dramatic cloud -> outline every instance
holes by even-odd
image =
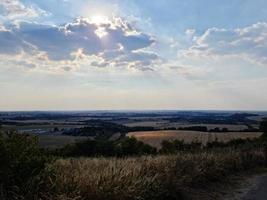
[[[238,56],[243,59],[246,59],[259,64],[266,65],[267,63],[267,23],[258,23],[251,26],[240,29],[228,30],[224,29],[212,28],[207,30],[203,35],[193,37],[194,45],[185,51],[180,51],[179,54],[198,55],[206,55],[210,56],[214,55],[221,56]],[[192,33],[190,30],[190,34]]]
[[[32,54],[41,52],[46,55],[48,59],[52,61],[73,60],[77,59],[81,60],[89,56],[98,56],[100,61],[92,61],[92,66],[103,67],[110,65],[123,65],[132,66],[136,64],[137,68],[141,65],[148,66],[152,64],[158,57],[155,53],[143,50],[152,45],[155,41],[152,37],[146,34],[142,33],[131,27],[129,23],[119,18],[114,18],[113,20],[97,24],[85,18],[77,18],[74,22],[59,26],[44,25],[42,24],[26,22],[21,22],[10,30],[0,29],[0,53],[5,54],[15,54],[23,51]]]
[[[47,15],[48,13],[41,9],[37,7],[31,6],[28,7],[18,0],[1,0],[0,3],[0,12],[2,9],[2,13],[4,14],[0,14],[1,15],[8,19],[14,19],[24,17],[28,17],[32,18],[33,17],[37,17],[41,15]]]
[[[11,31],[4,28],[0,29],[0,54],[15,54],[19,53],[24,50],[27,51],[29,50],[29,45],[18,37]]]

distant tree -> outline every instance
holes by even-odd
[[[208,130],[209,129],[205,126],[190,126],[188,127],[180,127],[179,130],[182,130],[195,131],[207,132]]]
[[[216,127],[216,129],[215,127],[213,131],[216,132],[220,132],[221,131],[220,128]]]
[[[228,128],[224,128],[223,127],[222,132],[228,132],[229,131]]]
[[[266,138],[267,138],[267,120],[263,120],[265,121],[262,121],[260,125],[260,129],[263,133],[263,137]]]
[[[82,141],[72,145],[68,145],[61,149],[60,151],[60,155],[68,157],[71,156],[75,157],[84,156],[90,157],[99,156],[113,156],[114,154],[114,149],[113,142],[108,140],[93,140],[89,139],[89,140]]]
[[[70,157],[77,157],[84,156],[88,157],[103,156],[115,156],[119,157],[130,156],[153,154],[157,154],[157,149],[140,141],[134,138],[133,138],[126,137],[119,140],[113,141],[112,140],[98,139],[93,140],[91,139],[83,141],[70,145],[65,146],[61,149],[55,151],[54,153],[59,156]]]

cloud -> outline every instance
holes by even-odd
[[[176,74],[180,75],[185,78],[191,80],[202,80],[206,79],[207,73],[209,73],[209,71],[200,67],[186,66],[178,66],[172,65],[168,67],[176,73]]]
[[[7,31],[6,27],[0,22],[0,31]]]
[[[250,61],[256,63],[263,65],[267,65],[267,23],[257,23],[250,26],[243,28],[231,30],[215,28],[211,28],[206,30],[204,34],[199,36],[195,36],[193,39],[194,44],[188,49],[179,52],[179,55],[184,54],[191,55],[226,56],[236,56]]]
[[[115,18],[109,21],[97,24],[85,18],[78,18],[72,22],[58,26],[47,25],[29,22],[19,22],[17,26],[14,26],[9,30],[0,29],[0,53],[5,54],[15,54],[23,51],[27,53],[34,54],[41,53],[47,56],[50,61],[65,61],[82,60],[86,58],[86,57],[95,56],[100,58],[100,63],[96,61],[92,62],[92,66],[101,67],[112,65],[132,65],[136,63],[147,66],[152,64],[158,57],[155,53],[144,50],[148,48],[156,41],[153,37],[149,35],[136,30],[127,22],[120,18]],[[100,36],[98,31],[100,30],[106,33]]]
[[[15,64],[26,67],[27,68],[32,69],[37,67],[37,65],[35,63],[27,61],[20,60],[16,62],[13,63]]]
[[[30,45],[26,43],[26,42],[22,40],[16,35],[11,31],[4,28],[0,29],[0,54],[15,54],[19,53],[24,50],[28,50],[27,51],[30,49]]]
[[[0,14],[1,15],[6,18],[10,20],[13,19],[18,19],[24,17],[30,18],[35,17],[37,17],[43,15],[47,15],[49,14],[45,11],[36,6],[30,5],[32,6],[26,6],[19,0],[1,0],[0,3],[0,11],[2,7],[3,13],[4,14]]]
[[[187,29],[185,32],[187,36],[192,37],[196,32],[196,30],[194,29]]]
[[[148,47],[155,41],[150,36],[143,33],[135,32],[137,33],[130,33],[131,29],[123,27],[123,24],[115,24],[111,22],[107,24],[98,25],[93,23],[86,19],[80,18],[74,21],[74,22],[66,24],[62,26],[50,26],[31,23],[21,23],[19,29],[15,32],[26,41],[30,43],[40,50],[46,52],[50,59],[57,60],[71,59],[71,53],[80,49],[82,49],[85,55],[94,55],[102,53],[105,51],[115,51],[123,48],[125,52],[130,52]],[[106,32],[106,35],[101,37],[97,34],[97,30],[101,28]]]
[[[110,51],[99,55],[96,60],[91,63],[92,66],[99,67],[115,66],[120,67],[127,67],[130,69],[137,69],[141,71],[153,71],[153,65],[158,63],[160,62],[160,58],[159,57],[156,53],[142,50],[127,52],[126,52],[122,50],[117,50],[119,51]]]
[[[102,61],[100,62],[94,61],[90,64],[93,66],[98,67],[106,67],[110,64],[108,62]]]

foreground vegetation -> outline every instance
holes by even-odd
[[[177,141],[165,143],[159,152],[149,151],[150,147],[133,139],[124,138],[117,141],[94,141],[90,140],[78,143],[55,152],[40,149],[35,138],[17,134],[2,134],[0,138],[0,199],[6,200],[23,199],[62,200],[68,199],[85,200],[93,199],[100,200],[105,199],[110,200],[165,199],[186,199],[190,190],[202,187],[209,184],[223,181],[229,176],[244,171],[267,166],[267,155],[266,146],[267,124],[262,123],[261,128],[265,133],[260,139],[250,140],[236,140],[226,144],[215,142],[204,147],[196,143],[190,145]],[[113,154],[113,150],[124,154]],[[108,159],[101,156],[112,156]],[[106,149],[109,145],[110,149]]]
[[[98,200],[109,199],[131,199],[135,200],[140,199],[183,199],[188,197],[187,191],[193,188],[198,188],[210,183],[223,181],[227,176],[250,169],[266,165],[266,157],[262,150],[256,150],[249,152],[242,152],[230,150],[219,152],[181,153],[174,155],[152,157],[148,156],[136,158],[117,159],[113,158],[94,158],[88,159],[84,158],[74,159],[60,159],[53,163],[47,166],[43,185],[45,189],[38,194],[44,199],[93,199]]]

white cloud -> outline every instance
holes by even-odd
[[[240,57],[240,59],[248,60],[255,63],[263,65],[267,65],[267,23],[257,23],[250,26],[243,28],[231,30],[215,28],[211,28],[207,30],[204,34],[199,36],[195,36],[193,40],[194,43],[189,49],[180,51],[177,55],[195,55],[199,56],[203,55],[214,56],[231,56]]]
[[[36,6],[30,5],[32,6],[26,6],[19,0],[1,0],[0,3],[0,10],[2,6],[3,12],[3,14],[1,15],[10,20],[14,19],[18,19],[24,17],[30,18],[34,17],[37,17],[43,15],[47,15],[49,14],[45,11]]]
[[[185,33],[186,33],[187,36],[192,37],[196,32],[196,30],[194,29],[187,29]]]
[[[7,31],[6,27],[0,22],[0,32]]]

